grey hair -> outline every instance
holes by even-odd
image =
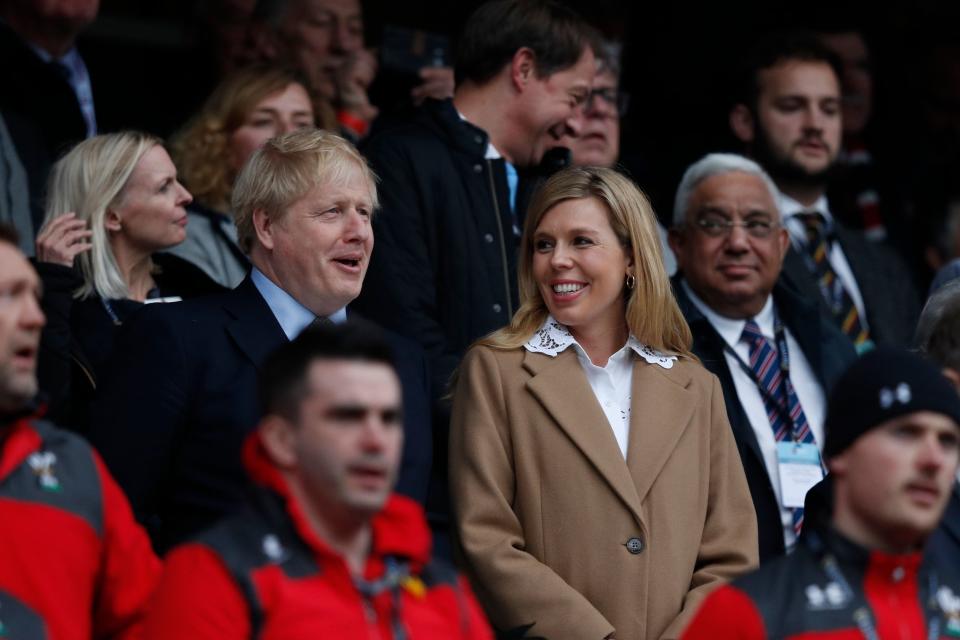
[[[693,193],[699,184],[710,177],[732,173],[744,173],[756,176],[761,179],[768,190],[774,202],[778,202],[778,190],[769,175],[755,162],[741,155],[728,153],[712,153],[705,156],[687,168],[678,186],[673,211],[673,226],[679,226],[685,221],[688,207]]]
[[[619,82],[621,73],[622,44],[618,41],[602,38],[599,42],[595,54],[598,73],[610,72]]]
[[[944,285],[930,296],[923,309],[919,319],[914,340],[917,349],[939,366],[952,368],[960,372],[960,280],[954,280]]]
[[[107,211],[122,202],[126,185],[138,162],[147,151],[163,141],[146,133],[128,131],[94,136],[76,145],[53,166],[49,180],[44,227],[66,212],[74,212],[78,220],[86,221],[92,234],[90,241],[92,249],[76,256],[85,283],[74,293],[77,298],[87,298],[95,295],[105,299],[121,299],[129,297],[128,286],[121,273],[112,250],[105,224]]]

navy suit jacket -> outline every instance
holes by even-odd
[[[719,377],[724,396],[726,409],[740,455],[757,514],[760,563],[786,553],[779,507],[756,435],[739,400],[735,385],[724,354],[724,340],[690,300],[679,283],[680,275],[674,279],[674,291],[679,305],[693,333],[693,352],[701,359],[703,366]],[[816,304],[799,297],[794,291],[779,281],[773,291],[774,302],[780,318],[801,348],[826,396],[835,381],[856,358],[856,353],[851,341],[830,322],[819,314]]]
[[[867,241],[861,233],[847,229],[837,222],[834,231],[834,235],[848,261],[862,297],[872,340],[879,345],[906,347],[911,343],[920,313],[919,298],[907,266],[896,252],[887,246]],[[816,280],[809,270],[803,258],[791,245],[784,261],[781,277],[806,299],[818,301],[822,313],[828,320],[832,318],[822,297]]]
[[[288,339],[265,301],[248,276],[234,291],[173,304],[146,306],[122,327],[106,378],[97,393],[91,423],[91,439],[121,487],[125,490],[137,516],[146,526],[158,550],[163,551],[214,523],[246,500],[247,480],[241,464],[241,444],[260,418],[257,388],[257,371],[267,356]],[[397,490],[423,503],[426,496],[432,452],[429,379],[425,356],[416,344],[384,331],[394,351],[402,384],[406,430],[402,466]]]

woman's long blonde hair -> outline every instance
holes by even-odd
[[[294,84],[299,84],[308,92],[306,80],[296,71],[281,67],[256,65],[233,72],[218,85],[197,114],[178,132],[172,137],[170,145],[172,158],[178,169],[180,179],[191,192],[197,202],[224,213],[229,211],[232,186],[236,176],[230,166],[229,138],[232,133],[241,126],[260,101]],[[333,117],[325,104],[311,97],[316,123],[323,128],[328,128]]]
[[[96,135],[77,144],[53,166],[49,177],[44,227],[66,212],[74,212],[77,218],[87,222],[91,233],[91,250],[79,254],[76,258],[85,283],[74,293],[77,298],[87,298],[95,295],[105,299],[120,299],[129,297],[128,287],[116,261],[105,224],[107,210],[123,202],[126,186],[138,162],[152,147],[163,144],[160,139],[148,134],[134,131]]]
[[[550,178],[536,193],[527,212],[520,252],[519,277],[520,307],[507,326],[479,340],[477,344],[497,349],[514,349],[523,345],[543,323],[549,313],[533,275],[533,235],[545,214],[561,202],[572,199],[595,198],[605,205],[612,229],[624,247],[630,252],[635,268],[635,286],[631,289],[623,288],[627,297],[625,319],[630,332],[640,341],[655,349],[695,359],[691,352],[692,334],[674,298],[665,268],[653,210],[647,198],[632,181],[614,170],[600,167],[576,167],[562,170]]]

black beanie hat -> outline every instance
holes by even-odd
[[[928,411],[945,415],[960,425],[960,394],[933,364],[908,351],[888,348],[879,348],[866,354],[847,369],[834,386],[829,397],[825,427],[824,459],[828,459],[842,452],[864,433],[898,416],[921,411]]]

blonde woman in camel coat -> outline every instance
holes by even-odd
[[[466,570],[494,626],[514,637],[562,640],[675,638],[708,590],[758,565],[755,512],[725,411],[719,382],[690,355],[691,334],[673,299],[662,261],[651,207],[633,183],[610,169],[580,168],[559,172],[545,184],[529,209],[521,252],[521,307],[510,326],[478,342],[465,357],[455,389],[450,450],[451,486],[457,532]]]

